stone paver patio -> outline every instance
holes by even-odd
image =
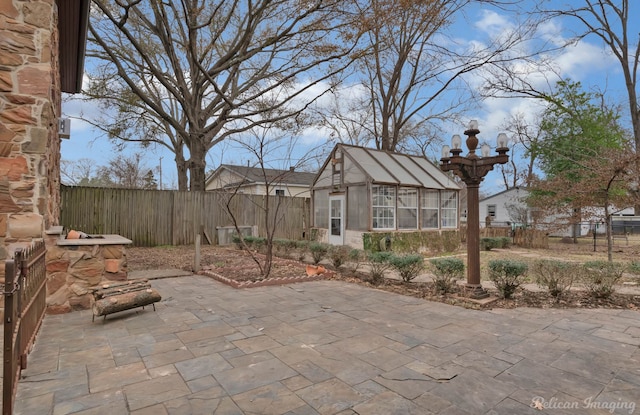
[[[625,414],[640,413],[640,312],[629,310],[582,310],[526,309],[475,311],[334,281],[322,281],[238,290],[200,275],[152,281],[163,297],[156,310],[122,312],[92,323],[90,311],[47,316],[18,389],[15,414],[363,414]]]

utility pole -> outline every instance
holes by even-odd
[[[162,177],[162,162],[163,156],[160,156],[159,159],[159,184],[160,190],[163,190]]]

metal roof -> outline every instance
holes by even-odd
[[[316,179],[316,181],[339,149],[347,157],[368,177],[371,182],[378,183],[412,186],[443,190],[445,189],[460,190],[460,186],[437,166],[423,156],[416,156],[343,144],[337,144],[333,150],[332,155],[323,166]]]

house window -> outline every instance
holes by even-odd
[[[494,219],[496,218],[496,214],[497,208],[495,204],[491,205],[487,205],[487,216],[492,217],[490,218]]]
[[[397,205],[398,229],[417,229],[418,225],[418,190],[415,188],[400,188],[398,191]]]
[[[442,228],[453,228],[457,227],[458,213],[458,208],[457,193],[454,191],[441,191],[441,201],[440,205],[441,213],[441,222]]]
[[[285,196],[285,192],[284,189],[276,189],[275,192],[276,195],[279,196]]]
[[[421,201],[422,216],[421,217],[421,224],[423,229],[437,229],[439,226],[439,192],[436,190],[423,190]]]
[[[376,185],[372,187],[373,229],[395,229],[395,195],[395,186],[388,186]]]

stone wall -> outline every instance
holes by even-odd
[[[100,245],[60,246],[56,244],[57,236],[53,235],[47,242],[46,264],[47,276],[47,312],[51,314],[58,314],[78,310],[91,308],[92,302],[92,291],[100,287],[107,282],[127,280],[127,265],[125,245],[116,244],[112,245]]]
[[[11,255],[15,248],[29,245],[34,238],[42,238],[44,229],[57,224],[59,216],[59,188],[60,142],[57,131],[57,121],[61,112],[58,60],[57,6],[54,0],[35,0],[31,1],[1,0],[0,5],[0,273],[4,276],[4,260]]]

